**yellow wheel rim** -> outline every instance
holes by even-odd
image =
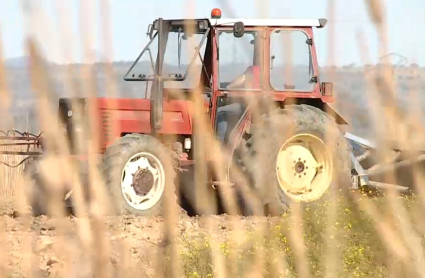
[[[276,169],[277,179],[280,187],[285,193],[289,197],[297,201],[310,202],[321,198],[329,188],[332,181],[333,169],[332,157],[325,144],[320,138],[311,134],[297,134],[286,141],[281,147],[277,156]]]

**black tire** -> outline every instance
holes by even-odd
[[[40,162],[41,158],[39,157],[31,157],[25,161],[23,165],[24,167],[23,171],[24,179],[24,185],[25,195],[27,202],[31,209],[33,216],[37,216],[46,215],[48,211],[47,210],[48,191],[47,191],[45,186],[41,179],[40,175],[38,171],[38,166]]]
[[[52,187],[57,189],[56,196],[54,190],[52,188],[43,177],[40,171],[40,166],[43,162],[43,156],[38,156],[36,157],[32,157],[28,159],[24,162],[24,167],[23,171],[24,179],[24,191],[26,199],[28,204],[31,208],[32,215],[36,217],[43,215],[51,215],[51,211],[49,211],[48,204],[53,198],[61,198],[65,197],[66,193],[66,187],[59,187],[67,183],[59,184]],[[68,213],[70,212],[69,203],[60,200],[60,204],[64,210]]]
[[[288,105],[283,109],[278,109],[263,118],[259,124],[262,128],[258,130],[254,124],[251,131],[252,136],[248,142],[250,150],[248,157],[248,161],[243,163],[247,166],[247,171],[252,178],[254,189],[258,191],[262,204],[266,207],[266,214],[279,215],[287,211],[293,201],[280,187],[276,175],[276,166],[277,154],[282,144],[292,136],[297,134],[304,133],[315,135],[325,142],[329,149],[334,149],[331,156],[333,167],[333,175],[331,184],[326,193],[316,201],[321,199],[333,190],[340,186],[348,188],[351,183],[351,163],[349,154],[350,150],[350,146],[335,122],[333,118],[318,108],[307,105]],[[333,146],[328,145],[330,142],[326,139],[330,134],[332,139]],[[313,201],[310,204],[317,202]]]
[[[110,193],[117,213],[120,215],[125,214],[129,214],[143,216],[161,216],[164,212],[164,204],[172,202],[176,203],[175,185],[176,175],[175,166],[171,151],[167,148],[158,140],[152,136],[139,134],[129,134],[120,138],[114,143],[108,147],[104,155],[101,167],[106,186]],[[164,190],[158,202],[150,208],[146,210],[139,210],[129,205],[124,197],[121,188],[121,177],[122,171],[129,159],[134,155],[143,152],[149,153],[158,159],[163,168],[165,179]]]

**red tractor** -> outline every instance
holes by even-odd
[[[250,187],[257,195],[262,205],[272,205],[279,213],[285,211],[292,201],[310,202],[320,199],[333,185],[351,185],[352,167],[350,157],[351,147],[339,127],[348,123],[328,105],[334,101],[332,84],[320,80],[314,34],[314,28],[324,28],[327,19],[300,20],[296,19],[222,19],[220,10],[214,9],[210,18],[192,19],[157,19],[148,28],[149,42],[124,77],[125,81],[139,81],[146,85],[145,99],[98,98],[96,102],[102,159],[101,172],[118,211],[141,215],[160,215],[166,190],[174,191],[181,169],[201,165],[195,159],[197,143],[195,109],[193,98],[203,95],[205,115],[223,149],[232,156],[224,167],[225,177],[220,179],[215,171],[209,171],[208,181],[214,188],[218,186],[235,186],[238,182],[230,170],[236,164],[247,177]],[[59,110],[67,132],[72,151],[74,126],[71,99],[60,99]],[[32,197],[34,209],[40,210],[40,195]],[[209,165],[215,161],[201,161]],[[79,102],[84,106],[85,100]]]

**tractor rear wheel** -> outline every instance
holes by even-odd
[[[288,105],[283,109],[279,109],[267,115],[257,127],[253,126],[250,151],[250,161],[246,164],[249,172],[253,177],[254,187],[259,191],[263,204],[268,207],[271,214],[283,214],[294,201],[302,203],[312,203],[320,199],[331,190],[335,189],[339,185],[348,187],[351,178],[349,152],[349,145],[333,119],[329,115],[317,108],[307,105]]]
[[[129,213],[135,215],[158,216],[162,215],[165,203],[176,202],[175,187],[175,180],[176,176],[171,151],[155,138],[149,135],[133,134],[128,134],[121,138],[116,142],[108,147],[104,155],[101,169],[106,182],[106,186],[110,192],[119,214]]]

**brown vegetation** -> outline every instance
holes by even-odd
[[[423,277],[425,266],[425,224],[423,220],[424,200],[422,171],[416,169],[413,187],[416,193],[412,195],[401,196],[392,191],[376,192],[368,189],[358,192],[337,192],[317,204],[301,208],[296,204],[281,217],[244,217],[229,215],[190,217],[175,207],[167,207],[168,214],[163,218],[126,216],[108,217],[104,216],[111,206],[111,201],[103,186],[103,179],[95,167],[90,168],[91,183],[88,189],[96,196],[93,202],[86,204],[80,194],[82,190],[80,180],[72,180],[75,187],[76,201],[75,216],[66,215],[58,204],[58,200],[52,200],[52,217],[32,217],[25,203],[23,188],[28,181],[22,178],[22,166],[14,168],[0,166],[0,193],[1,199],[0,220],[0,277],[209,277]],[[397,139],[401,145],[408,146],[410,137],[423,137],[422,126],[414,109],[410,109],[401,117],[395,104],[388,101],[392,95],[388,88],[395,88],[390,73],[383,70],[380,82],[363,72],[370,84],[368,92],[369,106],[380,117],[366,117],[376,124],[376,139],[382,147],[379,151],[384,153],[388,151],[383,143],[389,137]],[[55,110],[51,110],[47,102],[53,93],[48,85],[49,77],[41,64],[37,45],[28,37],[26,46],[31,59],[30,69],[33,89],[37,95],[37,107],[43,129],[62,155],[68,152],[63,134],[56,121]],[[68,160],[60,156],[47,172],[54,179],[71,179],[69,173],[75,172]],[[0,101],[6,112],[8,93],[4,68],[0,61]],[[382,6],[370,4],[371,13],[378,32],[385,34],[380,14]],[[84,82],[85,95],[93,97],[97,94],[90,82],[90,72],[82,67],[81,78]],[[361,116],[340,97],[338,103],[350,117]],[[90,62],[92,58],[90,51],[90,26],[87,22],[85,61]],[[103,8],[107,50],[111,46],[108,34],[108,5]],[[0,160],[12,165],[17,164],[23,157],[3,156]],[[198,114],[200,129],[207,131],[207,127],[202,120],[204,115]],[[218,149],[211,136],[205,145],[212,149]],[[92,151],[97,148],[86,138],[80,138]],[[73,76],[69,73],[63,77],[63,82],[68,85]],[[90,163],[93,167],[99,162],[96,157],[90,157]],[[111,91],[109,95],[116,95],[113,84],[108,84]],[[386,37],[381,35],[382,49],[385,49]],[[109,64],[105,64],[106,73],[110,70]],[[88,15],[83,15],[83,20],[89,20]],[[390,124],[393,129],[382,129]],[[92,216],[85,216],[89,210]]]

